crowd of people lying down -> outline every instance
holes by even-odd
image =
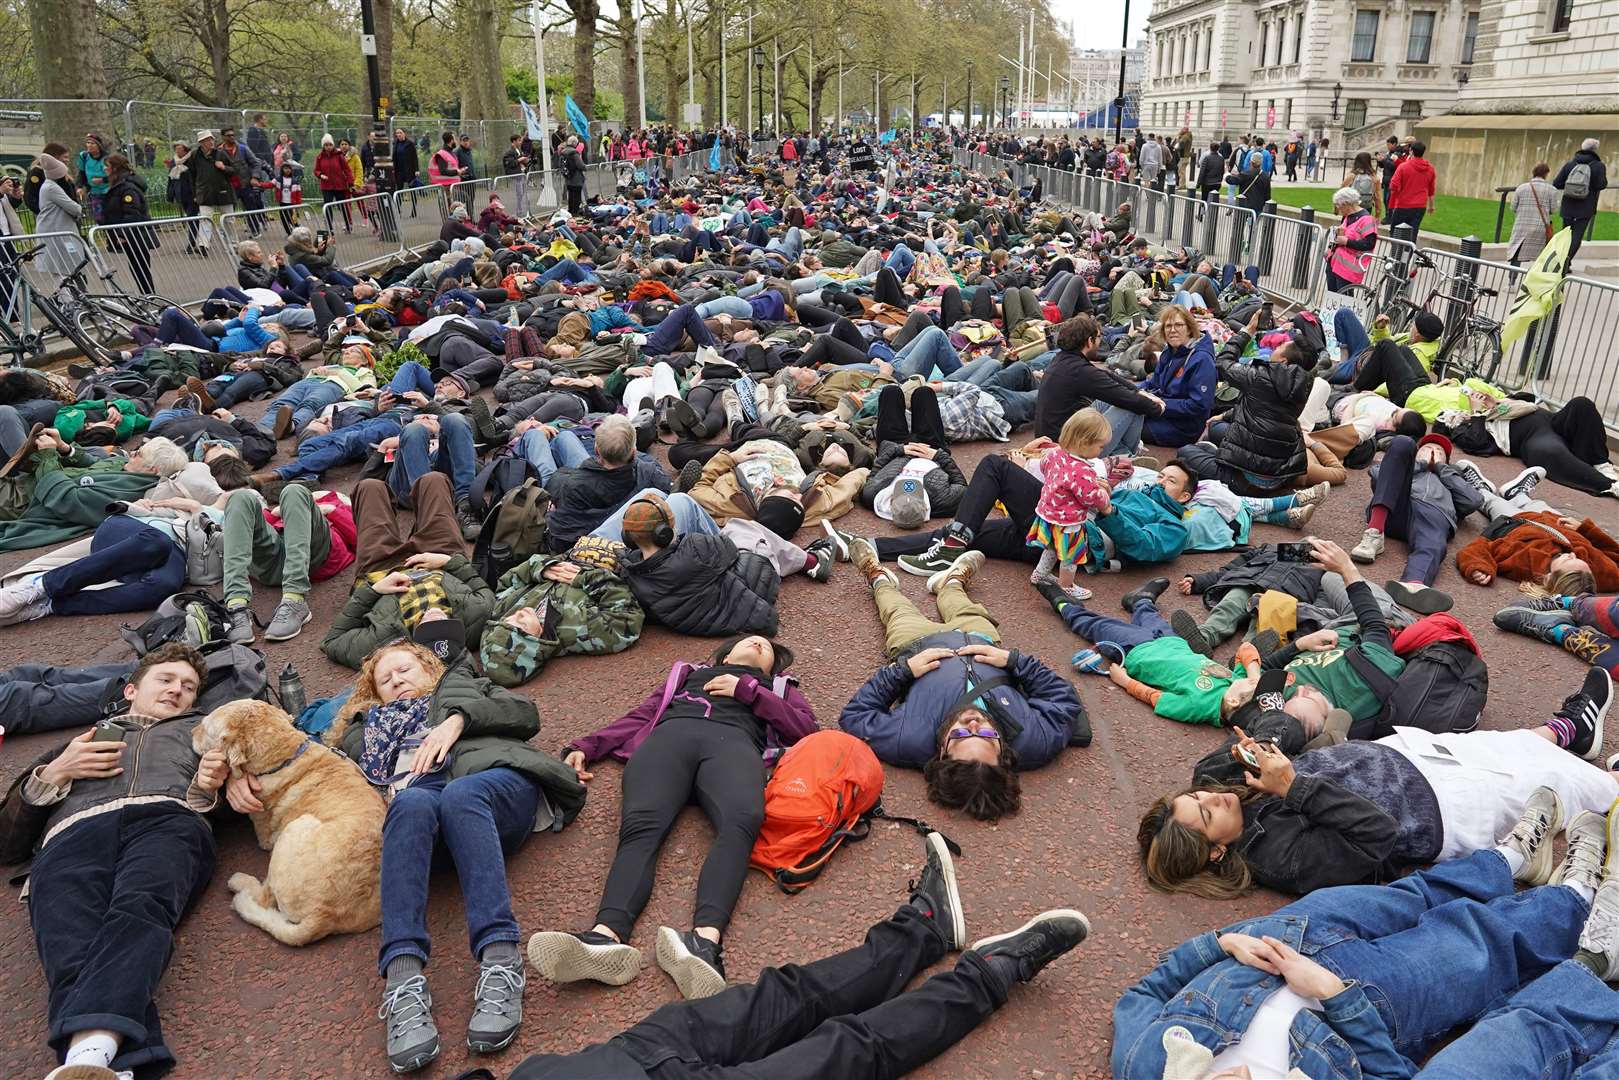
[[[1088,215],[952,163],[948,134],[837,137],[669,186],[653,175],[576,210],[513,218],[498,201],[456,208],[436,245],[358,274],[303,230],[240,244],[238,273],[194,313],[172,307],[127,350],[51,372],[0,371],[0,551],[31,553],[0,578],[0,626],[124,612],[132,660],[87,666],[30,662],[0,673],[0,716],[7,734],[72,733],[17,771],[0,805],[0,861],[29,864],[25,898],[47,987],[52,1080],[159,1076],[175,1064],[156,1001],[177,933],[215,871],[218,816],[249,816],[269,871],[229,876],[236,914],[286,945],[378,930],[376,1064],[411,1073],[441,1056],[453,1012],[473,1054],[497,1054],[518,1040],[527,982],[628,984],[652,956],[680,996],[606,1042],[522,1060],[521,1079],[903,1076],[960,1040],[1091,929],[1073,908],[968,923],[951,841],[921,822],[923,870],[897,911],[846,952],[729,980],[723,943],[746,878],[786,827],[771,781],[815,761],[920,769],[934,813],[991,821],[1027,814],[1020,777],[1091,745],[1084,684],[1107,679],[1161,718],[1219,728],[1225,739],[1139,818],[1140,874],[1221,925],[1217,903],[1261,887],[1298,898],[1273,912],[1189,939],[1134,983],[1113,1008],[1116,1077],[1596,1077],[1619,1067],[1619,841],[1609,817],[1619,780],[1602,752],[1619,648],[1619,540],[1560,501],[1619,493],[1597,409],[1433,377],[1440,319],[1423,313],[1409,332],[1270,302],[1241,267],[1135,236],[1130,206]],[[592,922],[560,927],[513,907],[506,860],[534,836],[566,829],[602,787],[618,788],[619,830]],[[1503,589],[1496,627],[1558,647],[1589,665],[1581,684],[1548,686],[1546,713],[1505,731],[1478,726],[1490,675],[1479,642],[1435,581],[1451,558],[1466,589]],[[779,622],[786,576],[833,588],[834,573],[869,596],[886,653],[847,701],[800,679]],[[619,654],[651,623],[697,640],[632,710],[563,745],[542,735],[532,687],[588,677],[596,659],[546,672],[556,656]],[[989,558],[1024,564],[1031,591],[1082,641],[1065,669],[1009,641],[974,580]],[[689,923],[637,938],[666,836],[691,802],[713,824]],[[455,867],[477,979],[471,1005],[433,998],[427,908],[434,866]],[[278,645],[308,634],[353,680],[312,700],[279,673]],[[1094,577],[1228,551],[1215,570],[1144,575],[1112,613],[1093,597]],[[1309,530],[1327,500],[1364,502],[1365,531],[1337,542]],[[1492,483],[1477,458],[1520,458],[1510,483]],[[313,590],[346,597],[334,618],[315,622]],[[905,595],[900,574],[924,579],[936,616]],[[964,468],[959,443],[1008,444]],[[955,952],[955,965],[907,990],[914,976]]]

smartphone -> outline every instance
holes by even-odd
[[[121,728],[115,725],[102,723],[95,726],[91,742],[120,742],[124,740],[124,734]]]
[[[1275,326],[1274,317],[1274,306],[1273,301],[1267,300],[1262,303],[1260,311],[1260,325],[1265,328],[1269,328]]]
[[[1304,563],[1313,561],[1313,550],[1309,542],[1286,542],[1277,544],[1277,562]]]
[[[1246,771],[1258,773],[1260,769],[1258,757],[1247,747],[1239,743],[1232,746],[1231,751],[1233,757],[1241,763]]]
[[[330,239],[331,234],[329,230],[322,229],[317,231],[317,240],[324,242]]]

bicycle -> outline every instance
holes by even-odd
[[[111,292],[93,292],[85,279],[85,268],[91,263],[88,249],[48,296],[37,289],[22,272],[25,265],[34,261],[46,248],[41,243],[26,252],[13,255],[8,267],[16,274],[11,294],[0,313],[0,355],[9,354],[9,363],[17,367],[45,358],[48,328],[35,326],[34,313],[42,315],[49,327],[68,339],[93,362],[106,361],[117,345],[133,341],[133,326],[157,324],[164,308],[181,306],[157,294],[130,294],[116,283],[112,269],[99,268],[97,274]]]
[[[1419,251],[1413,250],[1406,254],[1399,248],[1394,256],[1373,252],[1368,255],[1367,276],[1371,278],[1373,265],[1381,264],[1385,267],[1375,287],[1360,283],[1345,286],[1339,293],[1354,300],[1357,310],[1364,311],[1368,326],[1382,313],[1399,312],[1402,321],[1398,329],[1393,329],[1394,318],[1391,314],[1391,332],[1404,332],[1415,315],[1415,309],[1406,295],[1418,271],[1411,266],[1412,257],[1419,258],[1429,266],[1434,265]],[[1327,250],[1329,258],[1332,248],[1330,243]]]
[[[1405,334],[1415,321],[1417,315],[1434,307],[1437,300],[1445,306],[1438,313],[1446,325],[1434,363],[1434,378],[1441,380],[1478,378],[1491,383],[1498,382],[1503,354],[1501,339],[1502,323],[1476,310],[1480,299],[1499,296],[1498,290],[1481,286],[1468,275],[1459,271],[1435,283],[1419,306],[1405,294],[1416,273],[1415,269],[1383,313],[1388,316],[1390,334]],[[1413,252],[1413,260],[1417,265],[1438,271],[1438,266],[1419,249]]]

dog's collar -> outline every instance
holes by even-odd
[[[313,745],[313,740],[306,739],[289,758],[273,768],[255,774],[260,777],[269,775],[284,769],[293,763]]]

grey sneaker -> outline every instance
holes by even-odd
[[[694,1000],[711,996],[724,990],[726,984],[721,946],[692,931],[681,932],[665,926],[660,927],[657,938],[656,956],[658,965],[674,980],[684,999]]]
[[[1619,880],[1609,878],[1597,890],[1578,943],[1578,950],[1600,956],[1604,962],[1604,970],[1597,974],[1606,981],[1619,976]]]
[[[1587,888],[1594,892],[1603,882],[1603,869],[1607,838],[1607,820],[1605,816],[1592,811],[1582,811],[1569,822],[1566,831],[1566,853],[1563,861],[1550,878],[1549,884],[1569,884]]]
[[[1319,505],[1325,501],[1330,492],[1331,486],[1329,482],[1324,481],[1295,492],[1295,507],[1306,507]]]
[[[493,1053],[502,1050],[514,1039],[522,1020],[522,1000],[526,980],[520,955],[512,964],[482,963],[475,992],[474,1008],[468,1026],[467,1045],[475,1053]]]
[[[417,975],[386,989],[382,1005],[377,1015],[387,1023],[387,1041],[386,1050],[391,1068],[397,1073],[411,1072],[422,1068],[437,1058],[440,1052],[440,1037],[431,1015],[432,1001],[424,975]]]
[[[306,603],[300,600],[283,599],[278,606],[265,632],[266,640],[272,642],[285,641],[297,636],[312,617],[310,609]],[[232,633],[236,628],[233,619]]]
[[[1564,818],[1564,809],[1557,791],[1541,785],[1530,797],[1514,829],[1498,846],[1512,848],[1523,857],[1524,863],[1514,875],[1514,881],[1531,886],[1545,885],[1552,873],[1553,839],[1561,829]]]
[[[249,645],[253,643],[256,635],[254,614],[248,604],[228,607],[230,626],[226,635],[226,640],[233,644]]]
[[[1286,523],[1287,528],[1301,531],[1306,528],[1321,504],[1317,502],[1307,504],[1297,505],[1285,511]]]
[[[1368,527],[1364,532],[1361,540],[1350,552],[1351,559],[1358,563],[1369,564],[1374,562],[1385,550],[1385,541],[1384,534],[1379,530]]]

